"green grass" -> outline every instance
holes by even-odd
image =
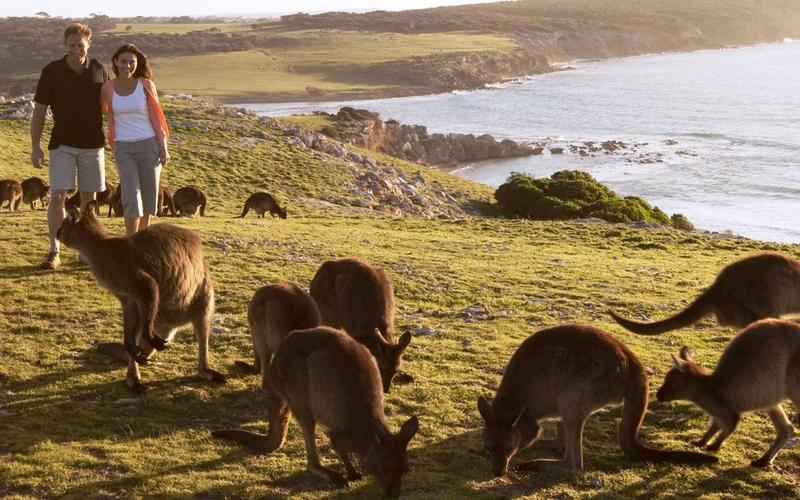
[[[318,266],[325,259],[357,255],[386,269],[395,282],[398,330],[429,326],[435,334],[413,339],[404,368],[418,380],[412,385],[394,387],[385,402],[390,422],[395,429],[412,414],[420,417],[420,432],[411,442],[410,467],[402,485],[405,498],[612,497],[797,497],[800,449],[783,450],[770,472],[747,467],[768,446],[774,432],[764,415],[747,416],[719,453],[721,464],[704,468],[627,461],[616,443],[619,409],[602,411],[590,419],[584,434],[585,472],[575,475],[549,471],[492,479],[488,462],[468,452],[479,446],[481,422],[474,403],[479,395],[493,396],[504,364],[523,339],[536,330],[564,322],[591,323],[609,331],[629,345],[651,372],[651,394],[656,390],[680,345],[691,344],[703,366],[712,367],[733,332],[706,320],[696,326],[655,337],[633,336],[610,322],[604,311],[611,308],[630,315],[664,316],[687,304],[727,262],[758,251],[776,250],[799,256],[798,247],[709,237],[670,230],[635,230],[625,226],[495,219],[433,220],[380,216],[366,209],[318,208],[300,203],[300,197],[331,199],[347,194],[343,183],[354,175],[345,164],[323,163],[304,151],[290,146],[258,121],[211,114],[195,102],[167,107],[173,129],[173,163],[164,170],[164,183],[174,188],[191,183],[203,186],[210,195],[208,216],[167,220],[198,231],[215,282],[218,324],[227,330],[211,338],[212,364],[229,376],[229,384],[216,387],[195,378],[196,346],[189,331],[178,335],[175,343],[141,371],[150,392],[130,403],[122,368],[94,352],[95,343],[121,340],[120,307],[68,250],[62,270],[44,273],[35,267],[46,251],[44,211],[0,212],[0,408],[10,413],[0,417],[0,497],[219,497],[376,498],[380,491],[369,477],[345,490],[332,490],[306,472],[301,430],[292,422],[285,447],[269,456],[256,456],[229,443],[210,439],[209,430],[237,426],[264,431],[264,403],[256,377],[240,374],[232,362],[252,356],[245,311],[253,292],[264,283],[289,280],[306,287]],[[706,429],[701,411],[686,403],[652,404],[641,435],[647,444],[684,449]],[[28,165],[27,122],[1,122],[0,178],[42,174]],[[288,220],[235,219],[247,194],[265,188],[290,204]],[[421,172],[429,182],[468,198],[484,199],[492,190],[414,165],[397,162],[399,168]],[[469,324],[456,313],[477,302],[492,310],[493,318]],[[239,137],[260,135],[268,141],[250,148],[239,144]],[[122,233],[122,219],[102,219],[111,233]],[[323,461],[339,465],[322,436]],[[189,119],[209,125],[208,133],[186,128]],[[538,452],[524,452],[520,459],[538,456]]]
[[[373,64],[435,54],[488,51],[511,52],[517,45],[509,38],[501,35],[470,33],[446,33],[407,35],[392,33],[366,33],[329,30],[287,32],[273,35],[279,41],[277,47],[229,53],[219,53],[153,58],[152,62],[156,82],[163,91],[180,92],[223,99],[236,99],[240,102],[265,96],[301,99],[308,96],[308,87],[314,87],[325,93],[346,93],[376,91],[393,87],[397,84],[389,80],[376,83],[374,75],[368,79],[342,69],[350,67],[355,69]]]

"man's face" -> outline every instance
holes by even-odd
[[[91,43],[82,35],[73,33],[67,36],[65,43],[67,50],[67,56],[70,62],[77,64],[83,64],[86,60],[88,49]]]

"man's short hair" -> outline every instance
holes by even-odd
[[[69,35],[76,34],[86,39],[87,42],[91,42],[92,36],[92,32],[90,27],[86,25],[78,23],[74,23],[65,29],[63,37],[65,44]]]

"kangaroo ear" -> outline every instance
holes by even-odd
[[[686,373],[686,367],[683,360],[682,360],[674,355],[671,355],[673,360],[675,370],[676,369],[682,373]]]
[[[80,218],[80,213],[77,208],[73,207],[72,207],[67,210],[69,211],[68,212],[67,217],[71,223],[73,223],[77,222]]]
[[[88,203],[87,203],[82,212],[82,215],[90,215],[88,214],[94,215],[95,211],[97,207],[97,200],[93,200]]]
[[[690,350],[687,346],[683,346],[680,350],[680,358],[681,358],[686,361],[693,361],[692,356],[691,358]]]
[[[494,411],[491,406],[489,402],[481,395],[478,399],[478,409],[480,414],[485,422],[489,423],[495,420],[495,416]]]
[[[410,441],[417,432],[419,428],[419,424],[417,416],[413,416],[404,423],[401,427],[399,434],[406,444]]]
[[[401,353],[406,349],[410,342],[412,338],[410,331],[407,331],[403,333],[398,342],[398,349]]]

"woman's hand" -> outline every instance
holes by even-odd
[[[159,161],[162,166],[166,166],[170,160],[170,156],[166,144],[162,144],[159,148]]]

